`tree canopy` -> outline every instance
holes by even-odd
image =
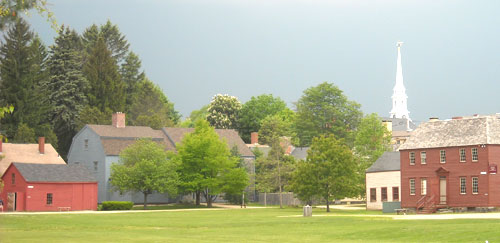
[[[233,96],[217,94],[213,98],[208,108],[207,120],[210,124],[212,126],[219,129],[234,129],[238,128],[238,117],[241,107],[241,103],[237,98]]]

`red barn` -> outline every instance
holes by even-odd
[[[432,212],[440,208],[500,207],[500,177],[497,173],[497,166],[500,162],[500,115],[489,116],[459,117],[448,120],[431,119],[431,121],[421,124],[412,134],[410,138],[400,148],[401,174],[401,207],[406,208],[415,208],[424,212]]]
[[[4,184],[4,188],[0,196],[4,203],[4,208],[10,211],[50,211],[73,210],[97,210],[97,181],[89,171],[83,166],[77,165],[71,166],[64,164],[47,164],[19,163],[13,162],[7,169],[2,177]]]

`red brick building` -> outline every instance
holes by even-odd
[[[11,211],[45,211],[78,210],[97,210],[97,181],[85,167],[80,165],[76,166],[69,166],[65,164],[41,164],[21,163],[13,162],[7,169],[2,177],[4,184],[4,188],[0,196],[4,203],[4,210]]]
[[[500,177],[497,173],[497,166],[500,162],[500,116],[477,116],[465,118],[459,117],[448,120],[431,119],[431,121],[421,124],[412,134],[410,138],[400,148],[401,172],[401,203],[403,208],[416,208],[423,211],[432,212],[439,208],[474,207],[500,207]]]

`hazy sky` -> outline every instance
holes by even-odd
[[[342,89],[349,98],[360,103],[365,114],[375,112],[382,116],[388,116],[391,106],[392,89],[395,83],[396,61],[396,42],[400,40],[405,42],[402,48],[403,72],[411,118],[416,121],[424,121],[433,116],[444,119],[459,115],[488,114],[499,112],[500,40],[500,27],[499,1],[417,0],[373,0],[367,1],[345,0],[187,0],[168,1],[152,0],[133,1],[114,0],[48,0],[59,23],[68,25],[80,32],[92,24],[104,24],[108,19],[118,26],[131,44],[131,49],[140,56],[147,76],[159,85],[185,118],[191,111],[209,103],[213,94],[224,93],[236,96],[244,103],[252,96],[268,93],[281,97],[292,108],[305,89],[325,81],[332,82]],[[34,15],[28,20],[47,45],[52,45],[55,32],[46,21]]]

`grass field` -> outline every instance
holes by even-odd
[[[111,214],[64,214],[42,215],[0,215],[0,242],[347,242],[351,241],[376,242],[471,242],[500,242],[500,220],[484,219],[434,220],[394,220],[390,218],[370,217],[381,212],[367,212],[363,210],[347,211],[334,211],[327,215],[337,215],[330,217],[279,217],[299,215],[303,212],[298,208],[279,209],[270,208],[266,209],[226,209],[187,211],[157,211]],[[313,215],[325,215],[324,209],[314,209]]]

